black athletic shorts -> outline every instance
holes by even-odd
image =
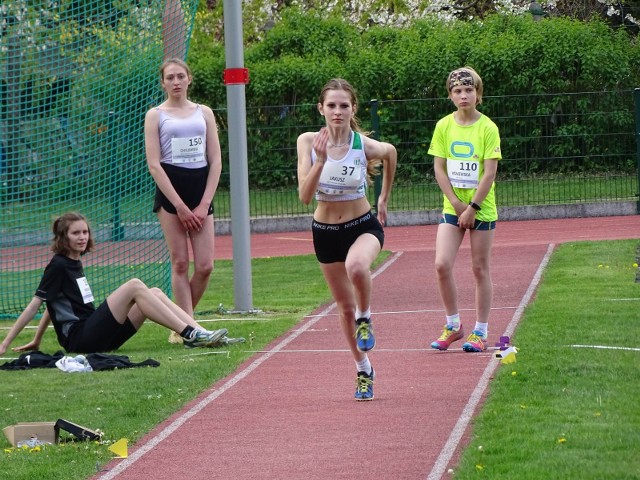
[[[321,263],[345,262],[347,257],[348,251],[360,235],[367,233],[374,235],[380,243],[381,249],[384,243],[384,233],[383,228],[377,218],[372,212],[368,213],[360,217],[341,224],[329,224],[323,223],[313,220],[312,225],[312,230],[314,247],[317,259]]]
[[[165,171],[170,180],[172,185],[180,197],[191,211],[199,205],[205,190],[207,182],[209,167],[204,167],[195,169],[191,169],[180,167],[166,163],[161,163],[162,167]],[[167,212],[173,214],[177,214],[176,209],[156,185],[155,201],[154,199],[153,213],[157,213],[162,208]],[[213,204],[209,204],[208,215],[213,214]]]
[[[115,319],[106,301],[105,301],[85,320],[79,322],[71,328],[67,340],[63,346],[67,352],[82,353],[87,353],[106,352],[115,350],[121,346],[134,335],[137,331],[134,326],[128,318],[121,324]]]

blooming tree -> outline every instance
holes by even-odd
[[[598,0],[469,0],[243,0],[243,8],[245,20],[244,27],[249,39],[260,39],[269,26],[278,21],[286,8],[294,7],[306,11],[323,12],[327,15],[338,14],[364,29],[375,25],[386,26],[404,26],[417,19],[430,18],[445,21],[470,20],[480,20],[493,13],[508,15],[520,15],[532,13],[537,9],[545,16],[556,16],[560,15],[583,20],[595,15],[608,19],[612,25],[638,26],[640,17],[640,1]],[[206,0],[207,9],[218,12],[214,17],[222,17],[223,0]],[[222,28],[220,23],[214,29]]]

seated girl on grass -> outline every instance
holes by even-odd
[[[120,286],[96,309],[93,304],[94,298],[80,261],[81,256],[93,249],[94,241],[88,223],[83,215],[71,212],[63,215],[54,221],[52,247],[54,255],[47,266],[34,296],[0,345],[0,355],[5,353],[14,339],[35,316],[44,301],[46,306],[34,339],[30,343],[13,349],[17,351],[37,350],[49,322],[53,322],[59,343],[67,352],[82,353],[104,352],[117,349],[136,333],[147,318],[178,333],[182,337],[185,347],[189,348],[210,346],[220,341],[227,333],[226,329],[210,331],[202,329],[193,318],[177,306],[159,288],[149,288],[140,279],[131,279]]]

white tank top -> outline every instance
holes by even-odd
[[[158,108],[159,116],[159,135],[161,151],[161,163],[168,163],[179,167],[191,169],[207,167],[206,152],[206,123],[202,109],[198,104],[193,114],[185,118],[173,117],[166,112]]]
[[[349,150],[342,159],[334,159],[328,156],[320,177],[315,197],[317,201],[325,201],[330,202],[355,200],[365,196],[367,183],[367,161],[361,136],[358,132],[353,132],[352,141]],[[312,164],[316,163],[317,157],[316,152],[312,148],[311,157]]]

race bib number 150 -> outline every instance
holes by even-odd
[[[204,161],[204,142],[202,136],[194,136],[196,137],[182,138],[171,138],[172,159],[172,163],[176,164],[191,163]]]

